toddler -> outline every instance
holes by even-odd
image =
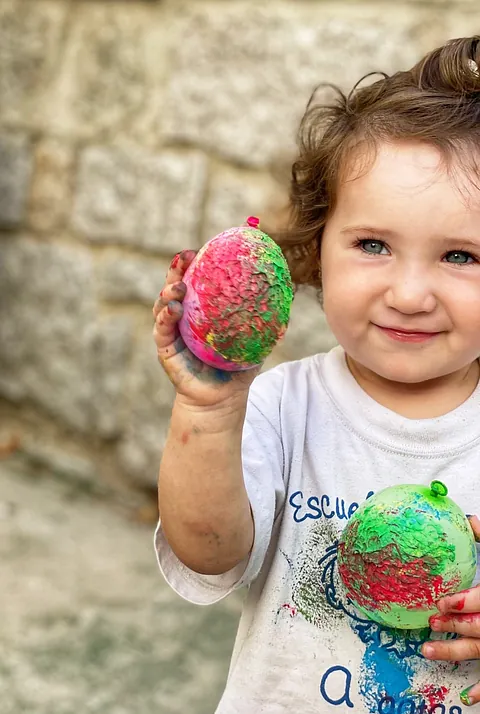
[[[345,595],[338,573],[336,551],[340,532],[363,501],[384,487],[407,483],[427,485],[439,478],[466,514],[480,513],[480,76],[480,36],[453,40],[433,51],[411,69],[356,86],[348,96],[339,91],[330,105],[310,104],[300,127],[299,154],[292,168],[290,226],[279,239],[296,284],[318,287],[328,323],[339,344],[332,351],[281,365],[265,372],[224,373],[201,364],[186,348],[177,331],[185,289],[181,278],[196,253],[186,250],[173,259],[164,288],[154,306],[154,336],[160,361],[177,390],[159,476],[160,524],[154,537],[160,567],[168,583],[181,597],[200,605],[214,604],[238,588],[248,587],[225,690],[216,714],[313,714],[357,712],[388,714],[459,714],[480,698],[480,587],[441,599],[427,629],[411,631],[390,630],[362,617]],[[476,536],[480,536],[480,521],[473,515],[470,521]]]

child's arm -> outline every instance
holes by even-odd
[[[175,554],[190,569],[203,574],[218,574],[226,572],[242,561],[250,552],[253,542],[254,530],[250,506],[243,479],[241,459],[241,441],[245,404],[227,405],[207,412],[186,406],[177,399],[173,410],[170,429],[160,468],[159,483],[159,508],[164,534]]]
[[[159,359],[177,391],[169,432],[162,459],[159,477],[159,508],[163,532],[176,556],[191,570],[210,575],[226,572],[246,558],[253,544],[254,526],[242,472],[241,441],[249,388],[257,372],[253,370],[241,373],[220,372],[201,363],[185,346],[178,333],[177,324],[182,315],[182,303],[186,286],[181,282],[184,273],[194,256],[193,251],[185,251],[172,261],[165,285],[153,309],[155,319],[154,336]]]

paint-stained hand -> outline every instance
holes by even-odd
[[[430,628],[435,632],[455,633],[459,635],[458,639],[443,641],[431,641],[424,644],[421,651],[425,657],[432,660],[459,661],[480,659],[480,585],[441,599],[436,603],[440,614],[430,617]],[[463,704],[469,706],[480,702],[480,683],[470,686],[459,695]],[[476,516],[471,516],[470,523],[476,540],[480,542],[480,519]]]
[[[251,383],[259,370],[252,370],[232,373],[210,367],[199,360],[186,346],[179,333],[178,323],[184,313],[182,303],[186,293],[186,287],[182,280],[185,272],[197,253],[192,250],[185,250],[175,256],[168,271],[165,284],[153,307],[154,326],[153,334],[159,360],[176,389],[178,395],[190,406],[207,407],[224,406],[230,402],[237,403],[245,400]]]

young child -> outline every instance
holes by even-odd
[[[480,36],[452,41],[432,52],[413,68],[339,95],[331,106],[309,106],[301,126],[299,155],[293,167],[291,191],[292,229],[280,240],[296,283],[319,287],[326,316],[339,345],[330,352],[281,365],[258,376],[250,372],[231,375],[204,366],[186,349],[176,330],[186,289],[181,279],[195,252],[187,250],[175,257],[154,310],[154,333],[159,359],[177,391],[159,477],[160,524],[155,535],[160,568],[174,591],[191,602],[203,605],[217,602],[237,588],[249,586],[224,693],[217,714],[311,714],[352,711],[385,714],[457,714],[480,699],[480,588],[442,599],[427,631],[391,631],[361,617],[346,597],[337,573],[336,546],[340,533],[361,502],[383,487],[407,483],[428,485],[437,477],[448,486],[450,496],[469,514],[480,513],[480,189]],[[480,537],[480,520],[471,517],[472,530]]]

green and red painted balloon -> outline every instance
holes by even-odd
[[[442,597],[470,587],[474,579],[477,559],[475,541],[469,521],[457,504],[447,496],[447,486],[435,480],[430,486],[402,485],[383,489],[365,502],[352,517],[341,536],[338,551],[339,573],[349,598],[362,614],[385,626],[402,629],[416,629],[428,626],[430,616],[438,612],[435,603]]]
[[[213,367],[229,371],[240,371],[255,367],[262,363],[285,332],[288,324],[293,297],[293,285],[287,263],[279,246],[266,234],[258,228],[258,219],[251,217],[244,226],[232,228],[216,236],[205,244],[185,273],[184,281],[188,289],[183,303],[184,313],[179,325],[180,332],[188,348],[203,362]]]

